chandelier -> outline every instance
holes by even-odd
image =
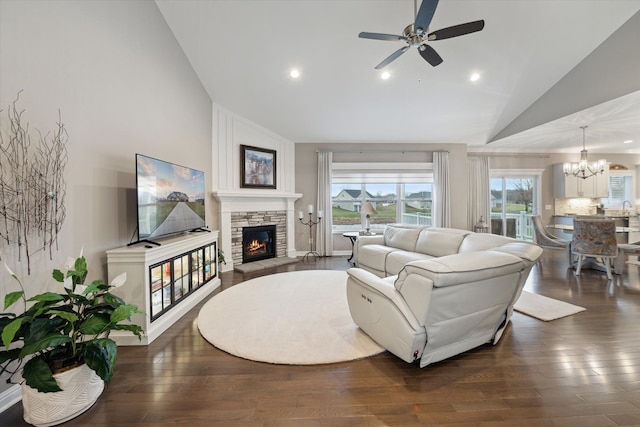
[[[580,153],[580,161],[571,163],[567,162],[563,164],[563,170],[566,176],[572,175],[578,178],[585,179],[600,173],[604,173],[607,163],[605,159],[601,159],[595,162],[589,163],[587,157],[588,155],[585,146],[585,129],[589,126],[581,126],[583,133],[583,149]]]

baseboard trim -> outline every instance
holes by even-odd
[[[21,388],[19,384],[14,384],[8,389],[0,393],[0,413],[5,411],[17,403],[21,401],[22,397]]]
[[[339,257],[342,256],[349,256],[351,255],[351,251],[345,250],[337,250],[339,251],[334,251],[332,255],[331,256]],[[305,251],[297,251],[296,254],[297,257],[302,257],[309,252]]]

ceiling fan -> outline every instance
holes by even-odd
[[[484,27],[484,20],[475,21],[448,27],[428,33],[428,28],[434,15],[439,0],[423,0],[419,10],[417,10],[417,0],[414,0],[414,7],[415,23],[407,26],[404,30],[402,35],[398,35],[364,32],[359,33],[360,38],[379,40],[398,41],[404,41],[408,44],[393,53],[376,66],[375,69],[381,69],[389,64],[399,57],[411,47],[416,47],[422,57],[431,65],[435,67],[444,61],[440,56],[427,42],[445,39],[464,35],[475,32],[481,31]]]

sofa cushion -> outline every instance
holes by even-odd
[[[417,227],[397,225],[387,226],[384,231],[385,245],[391,247],[408,251],[415,251],[416,243],[419,235],[423,227]]]
[[[440,229],[428,228],[421,231],[417,241],[415,251],[420,253],[429,255],[433,257],[437,257],[449,255],[457,253],[463,240],[470,232],[462,230],[450,229]]]
[[[424,254],[416,252],[405,251],[401,250],[397,250],[390,253],[389,254],[386,259],[386,275],[395,275],[399,273],[406,264],[413,261],[430,259],[433,258],[431,255]]]

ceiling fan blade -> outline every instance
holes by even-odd
[[[428,39],[429,41],[445,39],[464,35],[475,32],[480,31],[484,28],[484,20],[478,20],[441,29],[428,34]]]
[[[420,8],[417,14],[414,26],[416,33],[421,34],[426,33],[433,17],[438,4],[438,0],[423,0],[421,4]]]
[[[422,44],[418,50],[423,59],[424,59],[431,65],[435,67],[443,62],[443,60],[437,52],[430,46],[426,44]]]
[[[377,69],[381,69],[386,66],[392,62],[404,53],[409,49],[409,46],[405,46],[393,53],[374,68]]]
[[[391,41],[406,40],[404,36],[398,35],[386,34],[378,33],[362,32],[357,36],[360,38],[379,40],[387,40]]]

